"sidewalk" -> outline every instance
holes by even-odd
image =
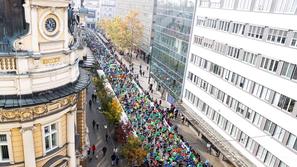
[[[197,133],[194,129],[181,123],[180,117],[176,120],[172,121],[172,123],[178,127],[179,133],[183,135],[184,136],[184,140],[189,143],[194,150],[201,155],[201,158],[204,162],[206,159],[215,167],[232,167],[233,165],[221,160],[217,157],[213,155],[210,155],[207,151],[206,143],[202,142],[204,141],[199,140]],[[161,98],[161,94],[157,89],[156,84],[154,82],[153,78],[150,78],[150,83],[148,81],[149,81],[149,68],[147,69],[149,65],[140,58],[135,58],[135,55],[132,60],[134,69],[134,74],[139,74],[140,66],[141,64],[142,68],[141,68],[145,73],[144,77],[139,75],[139,79],[138,80],[143,90],[149,90],[149,86],[151,82],[153,85],[153,93],[150,93],[151,96],[159,101]],[[119,57],[128,68],[129,66],[129,62],[124,59],[122,55],[117,54]],[[164,100],[162,100],[162,106],[165,107],[170,107],[171,104]]]
[[[86,115],[86,119],[89,132],[89,139],[90,145],[91,147],[94,143],[96,146],[96,151],[95,156],[93,156],[91,161],[88,160],[87,166],[90,167],[111,167],[111,156],[115,147],[116,143],[111,136],[110,138],[109,136],[108,142],[105,141],[105,136],[107,133],[110,137],[112,133],[111,127],[110,129],[109,126],[106,130],[103,125],[107,125],[107,122],[103,114],[98,111],[99,104],[98,101],[92,103],[91,108],[88,103],[91,98],[91,96],[94,92],[95,88],[92,82],[88,87],[87,92],[87,96],[86,98],[87,102],[86,111],[87,111]],[[97,127],[93,128],[92,121],[94,120],[99,124],[99,128],[97,130]],[[107,148],[107,152],[105,156],[103,157],[102,149],[104,146]],[[125,167],[125,166],[120,158],[120,161],[118,167]],[[90,50],[88,48],[87,50],[88,54],[92,54]],[[83,70],[81,71],[89,73],[88,71]],[[96,159],[96,155],[98,155],[98,159]]]

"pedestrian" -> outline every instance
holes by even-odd
[[[106,133],[105,137],[107,144],[108,142],[108,134]]]
[[[140,68],[139,73],[141,77],[142,75],[142,70]]]
[[[94,120],[92,122],[93,128],[94,130],[96,123],[96,121]]]
[[[185,119],[183,115],[181,116],[182,122],[183,125],[184,123],[184,121]]]
[[[149,66],[147,66],[147,72],[149,70]]]
[[[116,164],[118,167],[119,161],[119,156],[117,154],[116,159]]]
[[[89,100],[89,106],[91,109],[92,102],[93,101]]]
[[[116,162],[116,156],[114,152],[111,156],[112,164],[112,166],[114,166]]]
[[[96,127],[98,131],[99,129],[99,123],[96,123]]]
[[[140,63],[139,68],[142,69],[142,65]]]
[[[94,156],[96,149],[96,147],[93,143],[92,148],[92,152]]]
[[[145,74],[145,71],[143,71],[142,76],[146,75]]]
[[[175,114],[175,119],[177,119],[178,114],[178,110],[176,108],[174,112]]]
[[[207,148],[210,155],[211,153],[211,143],[209,141],[207,144]]]
[[[106,155],[107,149],[105,146],[102,148],[103,156],[104,157]]]
[[[90,162],[92,159],[92,157],[90,156],[92,148],[90,146],[87,152],[89,160]]]

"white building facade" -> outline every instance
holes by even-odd
[[[191,45],[187,65],[183,91],[183,105],[205,121],[209,127],[213,129],[236,150],[256,166],[281,167],[296,166],[297,162],[297,117],[297,38],[297,0],[200,0],[197,4],[195,18],[191,40]]]
[[[114,18],[116,9],[116,0],[100,0],[99,4],[100,4],[99,16],[99,20],[106,19],[110,19]]]

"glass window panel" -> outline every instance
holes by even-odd
[[[2,158],[1,156],[2,160],[8,160],[9,158],[8,145],[1,145],[1,154]]]
[[[46,150],[49,150],[50,148],[50,136],[46,136],[45,139],[45,144]]]

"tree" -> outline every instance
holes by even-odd
[[[129,11],[128,15],[126,16],[124,20],[124,25],[125,23],[128,29],[127,32],[127,40],[129,44],[130,58],[130,62],[132,57],[132,52],[134,48],[134,46],[139,48],[140,44],[143,34],[143,24],[139,21],[138,16],[139,14],[135,11]]]
[[[93,78],[94,85],[96,86],[97,98],[98,96],[101,106],[101,110],[104,111],[103,113],[108,121],[108,122],[112,124],[116,124],[120,121],[122,113],[122,110],[121,105],[114,95],[113,95],[106,89],[105,84],[105,78],[101,77],[97,77]]]
[[[122,121],[116,129],[116,138],[118,143],[123,144],[127,142],[127,139],[129,135],[132,135],[132,130],[133,132],[132,125],[129,123],[124,124]]]
[[[141,141],[136,137],[132,135],[130,135],[127,140],[127,143],[123,145],[123,146],[121,149],[121,153],[127,160],[130,166],[132,164],[140,166],[143,162],[146,156],[147,156],[147,152],[141,147]]]
[[[112,124],[116,124],[119,123],[119,122],[121,118],[122,113],[122,109],[120,104],[116,98],[113,98],[111,102],[108,104],[108,108],[106,112],[103,112],[103,113],[108,121],[108,122]]]
[[[118,49],[125,50],[129,52],[131,56],[134,49],[134,47],[139,47],[141,39],[143,35],[143,24],[139,21],[138,17],[138,13],[134,11],[130,11],[127,16],[122,19],[120,17],[116,17],[112,20],[103,20],[99,23],[100,27],[104,30],[107,36]],[[130,58],[129,60],[131,61],[131,57]]]

